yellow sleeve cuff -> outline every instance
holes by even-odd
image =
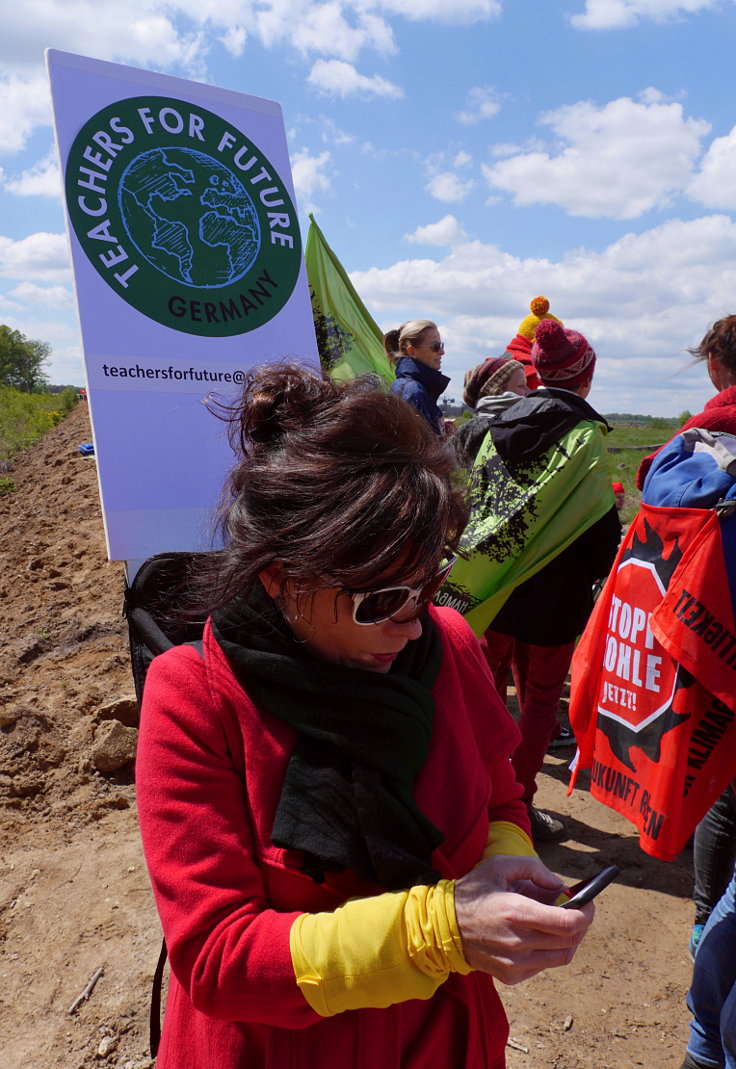
[[[515,856],[538,856],[531,839],[519,826],[511,822],[501,821],[490,822],[487,844],[480,860],[501,854]]]
[[[516,856],[538,856],[531,839],[519,826],[509,822],[490,822],[487,845],[482,856],[481,860],[500,854]],[[569,895],[563,891],[556,900],[554,904],[559,906],[569,899]]]
[[[437,885],[416,887],[400,892],[388,892],[374,897],[349,900],[332,913],[302,914],[293,924],[290,934],[290,950],[297,983],[310,1006],[321,1016],[326,1017],[349,1009],[382,1008],[411,999],[428,999],[451,972],[467,973],[471,971],[464,959],[454,906],[454,881],[441,880]]]

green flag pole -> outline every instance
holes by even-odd
[[[365,374],[378,374],[388,385],[394,380],[394,369],[383,348],[383,334],[363,303],[340,262],[326,241],[311,213],[305,252],[305,262],[313,309],[315,328],[322,367],[335,379],[343,381]]]

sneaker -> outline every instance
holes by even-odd
[[[528,809],[531,825],[531,836],[534,842],[556,841],[567,837],[567,830],[565,824],[548,813],[529,804]]]
[[[574,734],[568,728],[560,726],[559,731],[550,741],[547,748],[548,751],[577,746]]]
[[[693,927],[689,942],[689,953],[691,961],[695,962],[695,956],[700,939],[705,925],[702,923],[696,923]]]

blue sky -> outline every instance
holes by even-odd
[[[464,371],[485,357],[502,353],[535,295],[544,294],[565,324],[582,331],[597,351],[598,363],[591,401],[601,410],[671,415],[698,410],[713,391],[702,366],[691,367],[687,352],[716,318],[736,311],[736,64],[736,2],[725,0],[337,0],[167,0],[28,0],[5,6],[0,19],[0,321],[52,344],[51,381],[84,383],[43,53],[46,46],[190,78],[280,101],[283,108],[303,234],[311,210],[383,330],[415,317],[436,319],[447,347],[443,369],[453,379],[446,396],[459,397]]]

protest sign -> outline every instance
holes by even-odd
[[[64,186],[68,228],[109,557],[138,560],[159,551],[209,548],[211,544],[211,517],[232,458],[223,425],[203,405],[209,393],[234,401],[249,367],[289,357],[319,366],[281,108],[274,102],[193,82],[50,50],[47,55]]]

